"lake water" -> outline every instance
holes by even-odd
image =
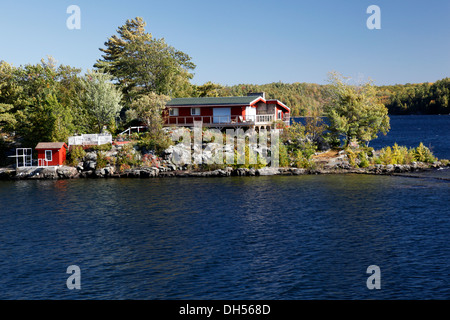
[[[289,300],[312,299],[450,299],[449,275],[450,177],[447,170],[408,177],[341,175],[207,178],[190,178],[94,180],[0,182],[0,299],[209,299],[240,299]],[[403,144],[432,143],[436,154],[449,158],[449,118],[415,117],[394,119],[391,139]],[[81,290],[69,290],[66,285],[67,266],[78,265],[81,271]],[[381,271],[381,290],[368,290],[366,283],[368,278],[367,267],[377,265]],[[401,124],[410,134],[398,129]],[[414,126],[423,121],[420,128]]]

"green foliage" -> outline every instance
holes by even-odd
[[[376,91],[376,95],[379,99],[386,107],[390,114],[449,114],[450,88],[450,78],[445,78],[434,83],[409,84],[389,86],[382,86],[374,87]],[[224,86],[218,90],[218,96],[240,96],[245,95],[249,92],[265,92],[268,98],[280,100],[291,108],[291,116],[311,116],[312,113],[318,113],[323,116],[325,113],[321,109],[327,102],[329,98],[329,85],[322,85],[306,83],[286,83],[279,82],[262,85],[242,84],[232,86]]]
[[[446,114],[450,113],[449,103],[450,99],[450,78],[445,78],[434,83],[407,84],[403,85],[385,86],[378,87],[378,94],[388,108],[390,114]]]
[[[294,154],[294,166],[298,168],[311,169],[313,169],[315,166],[315,162],[311,159],[310,155],[309,157],[304,154],[301,150],[295,150],[293,154]]]
[[[150,34],[145,31],[146,22],[140,17],[128,21],[117,30],[118,34],[111,37],[105,43],[106,49],[99,49],[104,53],[94,66],[99,69],[112,75],[122,89],[124,94],[125,101],[132,101],[135,97],[153,92],[159,94],[170,94],[174,96],[182,96],[192,92],[192,87],[189,81],[194,76],[189,72],[196,67],[188,55],[167,44],[164,39],[156,39]]]
[[[408,148],[403,146],[399,146],[395,143],[393,147],[388,146],[380,150],[380,155],[374,162],[385,165],[392,164],[410,164],[415,161],[427,163],[432,163],[438,160],[432,153],[429,148],[425,147],[421,142],[417,148]]]
[[[366,168],[370,166],[370,162],[369,161],[368,156],[365,151],[361,151],[358,155],[359,161],[360,159],[359,167],[364,168]]]
[[[296,150],[302,148],[304,143],[306,140],[306,128],[301,123],[297,122],[293,122],[291,126],[287,128],[284,129],[280,138],[283,143],[287,145],[289,150],[291,151]]]
[[[358,158],[358,153],[353,150],[354,149],[348,148],[347,147],[346,152],[349,162],[350,166],[355,167],[358,165],[356,161]]]
[[[41,60],[41,64],[23,66],[16,68],[4,62],[0,64],[0,121],[4,121],[3,131],[15,131],[25,147],[34,147],[38,141],[66,141],[67,137],[75,131],[81,128],[82,118],[79,105],[78,92],[78,76],[79,70],[61,65],[56,68],[56,61],[50,56],[47,61]]]
[[[251,148],[247,142],[244,148],[244,153],[238,152],[240,151],[236,146],[234,149],[234,164],[229,164],[233,169],[242,168],[249,168],[260,169],[267,166],[267,161]]]
[[[108,164],[108,160],[104,152],[99,151],[97,154],[96,168],[99,169],[105,168],[109,163]]]
[[[141,136],[137,143],[140,149],[147,151],[154,151],[158,155],[162,155],[163,151],[170,147],[173,143],[169,135],[166,134],[162,131],[160,131],[155,133],[149,132],[146,133]]]
[[[121,92],[116,89],[115,85],[111,82],[112,78],[110,75],[104,73],[93,71],[88,71],[81,83],[84,90],[83,97],[82,99],[85,104],[90,116],[92,117],[97,132],[102,133],[103,127],[113,122],[122,108],[121,103],[122,96]]]
[[[279,167],[288,167],[290,164],[288,152],[287,148],[284,144],[280,142],[279,145],[279,151],[278,149],[279,157]]]
[[[11,163],[12,163],[11,158],[7,158],[7,152],[12,148],[11,144],[2,137],[0,135],[0,166],[5,166]]]
[[[13,110],[14,106],[9,104],[4,104],[0,103],[0,133],[4,128],[6,132],[11,131],[13,130],[15,125],[17,122],[14,116],[11,111]]]
[[[294,83],[290,84],[280,82],[276,82],[262,85],[246,84],[240,84],[232,86],[224,86],[218,89],[218,96],[222,97],[231,96],[244,96],[251,92],[265,92],[268,99],[277,99],[281,101],[291,108],[291,116],[307,116],[311,114],[311,110],[320,110],[326,100],[326,86],[322,86],[317,84],[303,83]]]
[[[117,157],[116,165],[120,166],[122,169],[122,166],[129,168],[134,167],[140,166],[142,162],[140,153],[135,150],[132,144],[126,144],[121,147],[122,148],[118,151],[116,159]]]
[[[195,85],[193,85],[193,91],[191,95],[191,96],[196,97],[219,97],[220,95],[220,90],[224,88],[221,85],[210,82],[208,82],[204,84],[199,86]]]
[[[68,164],[72,166],[77,166],[82,160],[85,157],[86,153],[82,146],[73,146],[71,148],[67,158],[68,160]]]
[[[419,146],[414,150],[414,157],[415,161],[418,161],[426,163],[432,163],[436,161],[437,161],[437,159],[432,153],[430,149],[424,146],[422,142],[421,142]]]
[[[170,99],[170,97],[163,95],[157,94],[152,92],[142,96],[131,104],[130,108],[136,112],[137,117],[143,120],[146,124],[150,133],[155,134],[162,130],[164,122],[162,113],[165,110],[166,104]]]
[[[284,166],[288,166],[292,161],[297,168],[306,168],[310,169],[314,167],[314,161],[310,158],[317,152],[317,146],[312,140],[314,135],[319,132],[311,133],[307,131],[307,127],[303,126],[301,123],[293,122],[291,126],[283,130],[280,143],[286,150],[287,155]],[[281,152],[280,150],[280,164],[281,162]],[[312,125],[312,126],[316,126],[319,122]],[[310,130],[311,128],[311,123],[309,128]]]
[[[107,144],[99,145],[90,146],[89,149],[91,151],[104,152],[113,150],[112,149],[112,144],[110,143]]]
[[[380,101],[376,94],[376,89],[370,82],[357,86],[350,85],[346,83],[346,79],[336,73],[330,73],[329,80],[331,84],[329,87],[330,100],[327,106],[327,115],[330,122],[329,130],[344,137],[346,147],[353,138],[359,142],[368,144],[372,140],[376,138],[379,132],[386,134],[390,128],[388,113],[387,109]]]

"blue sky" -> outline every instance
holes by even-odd
[[[245,83],[261,84],[281,81],[287,83],[299,82],[326,83],[327,73],[334,70],[352,78],[373,79],[377,85],[431,82],[450,76],[450,0],[409,1],[391,0],[317,0],[313,1],[275,0],[242,0],[238,1],[194,0],[147,1],[83,0],[3,1],[0,10],[0,27],[2,31],[0,50],[0,59],[17,66],[37,63],[48,55],[52,56],[60,63],[86,69],[90,68],[101,55],[99,49],[109,37],[116,33],[117,27],[124,24],[126,20],[140,15],[147,23],[147,31],[157,38],[165,38],[169,44],[190,55],[197,66],[193,83],[200,84],[210,81],[226,85]],[[70,30],[66,27],[67,7],[73,4],[81,8],[81,30]],[[370,15],[365,12],[370,5],[378,5],[381,10],[381,30],[369,30],[365,24]]]

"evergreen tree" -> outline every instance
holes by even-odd
[[[151,34],[145,32],[146,24],[142,18],[138,17],[131,20],[127,20],[126,24],[118,28],[117,35],[111,36],[105,44],[106,48],[100,50],[104,53],[93,67],[112,75],[122,89],[127,103],[140,96],[153,92],[173,96],[188,96],[192,89],[189,81],[194,76],[189,72],[196,67],[189,56],[167,44],[164,39],[154,39]]]
[[[381,103],[374,86],[369,82],[359,85],[349,85],[341,75],[336,73],[330,73],[329,80],[331,85],[329,88],[330,99],[327,108],[327,115],[330,123],[329,130],[337,135],[343,136],[345,141],[346,147],[353,138],[360,142],[368,144],[371,140],[376,138],[379,132],[386,134],[390,128],[390,122],[387,108]]]

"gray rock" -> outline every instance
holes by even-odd
[[[96,161],[97,159],[97,153],[95,152],[90,152],[86,153],[86,154],[84,158],[84,161]]]
[[[67,179],[71,179],[77,177],[78,177],[79,173],[77,169],[78,168],[73,167],[63,166],[56,169],[56,172],[59,178]]]
[[[279,172],[279,168],[269,167],[264,167],[266,168],[257,169],[256,171],[256,175],[259,176],[266,176],[277,175],[281,172]]]
[[[307,171],[305,169],[301,168],[293,168],[291,172],[295,175],[302,175],[306,174]]]
[[[88,160],[90,161],[85,161],[83,167],[84,171],[92,171],[90,170],[95,171],[96,169],[97,163],[94,161]]]

